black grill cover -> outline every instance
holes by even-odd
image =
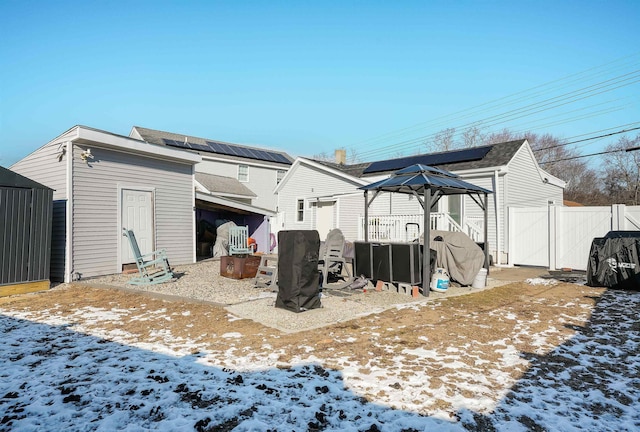
[[[279,231],[278,236],[278,294],[276,300],[276,307],[298,312],[321,307],[319,284],[318,260],[320,244],[318,231],[300,230],[291,230],[289,231]]]
[[[640,231],[610,231],[605,237],[593,239],[591,247],[587,269],[587,286],[631,289],[640,290]]]

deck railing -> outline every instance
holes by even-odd
[[[369,216],[368,221],[368,237],[370,241],[393,242],[405,242],[412,241],[418,238],[423,231],[423,214],[410,214],[408,215],[377,215]],[[448,213],[432,213],[430,220],[430,229],[446,231],[453,231],[464,232],[475,241],[483,241],[483,218],[470,218],[466,219],[462,226],[452,219]],[[360,216],[359,221],[358,240],[364,240],[364,217]]]

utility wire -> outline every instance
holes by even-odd
[[[631,58],[636,58],[640,53],[634,53],[634,54],[576,73],[532,87],[528,89],[484,103],[446,115],[437,118],[430,121],[424,122],[393,132],[391,132],[355,143],[356,148],[360,144],[373,144],[374,142],[409,133],[412,129],[424,129],[437,122],[446,119],[450,122],[459,120],[474,115],[481,108],[485,111],[487,107],[494,106],[490,109],[496,109],[505,106],[512,105],[521,101],[527,93],[553,85],[562,83],[561,87],[566,88],[568,84],[575,83],[607,73],[614,72],[622,68],[631,66],[635,66],[637,61],[633,60],[631,64],[624,64],[611,69],[589,74],[590,72],[605,68],[611,65],[625,61]],[[527,99],[549,92],[555,88],[553,88],[527,96]],[[464,113],[468,113],[461,117],[454,117]],[[572,79],[583,75],[588,75],[585,77]],[[506,102],[510,99],[514,100]]]
[[[576,102],[593,96],[620,88],[640,81],[640,76],[637,75],[640,69],[632,72],[561,95],[541,101],[507,112],[494,115],[482,120],[481,123],[489,120],[494,122],[484,127],[490,126],[494,126],[499,123],[508,120],[513,120],[546,111],[550,109]],[[437,132],[433,134],[403,141],[386,147],[382,149],[376,149],[369,151],[359,152],[360,155],[366,155],[380,153],[380,151],[389,151],[400,146],[405,147],[409,144],[414,144],[436,136]],[[451,129],[455,129],[466,126],[462,125]],[[474,122],[469,125],[471,126],[479,123]],[[630,80],[635,80],[631,82],[624,83]]]
[[[526,115],[530,115],[573,102],[637,82],[625,83],[625,81],[634,80],[638,71],[636,70],[569,92],[512,110],[491,116],[485,119],[466,124],[472,126],[480,126],[487,127],[482,123],[490,120],[495,121],[513,120],[513,117],[541,107],[552,106]],[[483,104],[446,116],[442,116],[434,120],[403,129],[398,133],[388,133],[378,137],[360,142],[369,144],[396,136],[404,134],[422,125],[435,124],[440,120],[455,118],[456,114],[471,113],[463,116],[458,116],[458,120],[474,114],[474,110],[491,105],[501,106],[516,103],[519,99],[499,105],[496,102],[513,99],[519,95],[529,93],[533,90],[543,88],[552,84],[567,81],[571,78],[587,75],[591,71],[601,69],[612,64],[615,64],[630,57],[634,57],[638,54],[634,55],[587,70],[564,78],[546,83],[518,93]],[[395,148],[404,147],[432,138],[435,134],[405,140],[385,147],[372,149],[368,146],[370,150],[358,151],[358,155],[372,155],[384,152],[388,153]],[[592,76],[610,72],[610,70],[605,70],[590,75]],[[580,82],[585,78],[573,79],[573,82]],[[613,88],[610,87],[618,84],[621,84]],[[567,88],[565,83],[562,88]],[[633,66],[636,66],[635,60]],[[621,65],[624,67],[629,65]]]
[[[636,127],[634,128],[628,129],[615,132],[598,136],[583,139],[564,143],[547,147],[536,149],[532,151],[536,152],[543,151],[572,144],[583,142],[606,137],[612,136],[640,129],[640,127]]]
[[[577,159],[594,156],[607,154],[616,153],[620,152],[627,151],[626,149],[618,149],[616,150],[612,150],[595,153],[584,155],[580,155],[571,157],[563,158],[551,161],[546,161],[541,164],[546,164],[564,161]]]

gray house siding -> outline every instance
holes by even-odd
[[[155,225],[155,249],[165,248],[172,264],[193,263],[193,197],[192,166],[89,146],[95,158],[86,163],[77,155],[87,147],[76,146],[73,159],[73,274],[78,273],[83,277],[88,277],[115,273],[120,271],[117,265],[122,236],[119,225],[119,188],[136,187],[150,188],[154,190],[154,201],[153,218]]]
[[[49,144],[37,150],[13,165],[11,170],[44,185],[54,190],[53,197],[54,200],[62,200],[66,199],[66,157],[59,158],[60,154],[67,145]]]
[[[535,207],[548,205],[549,200],[556,201],[558,205],[562,205],[563,195],[563,189],[550,183],[544,183],[541,179],[537,164],[532,158],[526,146],[522,146],[509,164],[508,184],[507,185],[511,193],[508,194],[508,200],[504,205],[514,207]]]
[[[277,170],[283,170],[287,171],[288,167],[272,167],[265,164],[257,164],[249,162],[227,161],[216,161],[205,159],[196,167],[198,172],[234,178],[237,178],[239,164],[249,166],[249,181],[242,183],[258,196],[251,200],[252,205],[258,207],[272,210],[276,210],[277,200],[273,191],[277,184]]]
[[[52,220],[50,280],[55,281],[63,281],[65,268],[66,228],[66,203],[67,193],[66,156],[60,157],[62,151],[66,149],[66,144],[50,144],[40,148],[12,166],[11,169],[16,172],[53,189],[53,209]]]

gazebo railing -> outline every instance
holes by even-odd
[[[423,214],[407,214],[405,215],[371,215],[368,219],[368,231],[369,241],[392,242],[403,242],[412,241],[417,238],[423,231]],[[430,224],[430,229],[446,231],[454,231],[465,232],[469,237],[475,241],[483,241],[483,220],[470,219],[461,226],[446,213],[431,213]],[[358,240],[364,240],[364,217],[360,215],[358,227]]]

